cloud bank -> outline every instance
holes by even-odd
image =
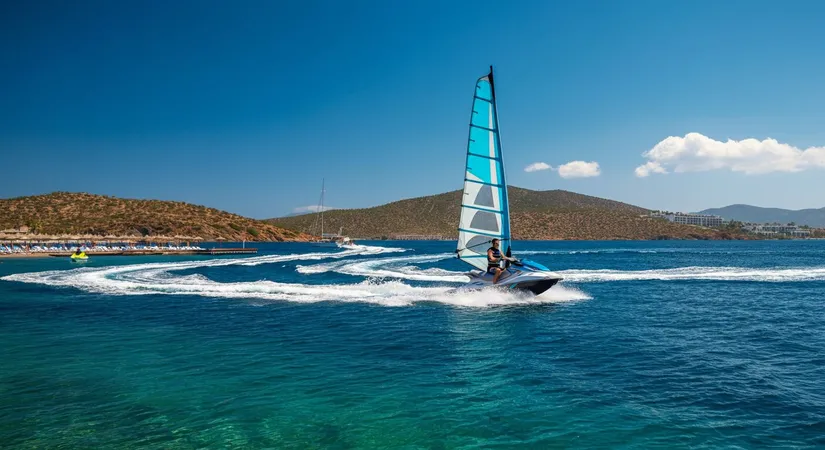
[[[718,141],[698,133],[688,133],[683,137],[671,136],[661,141],[642,155],[649,161],[635,169],[635,176],[646,177],[654,173],[666,174],[672,171],[677,173],[716,170],[728,170],[750,174],[763,174],[773,172],[796,172],[816,168],[825,168],[825,147],[811,147],[803,150],[770,138],[761,141],[753,139]]]
[[[533,172],[551,169],[553,167],[546,163],[542,162],[535,162],[525,167],[524,171],[527,172]]]

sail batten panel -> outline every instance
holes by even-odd
[[[459,228],[471,231],[477,231],[481,233],[495,234],[496,236],[500,236],[502,231],[502,215],[500,212],[477,210],[479,209],[462,208],[459,225]]]
[[[476,206],[477,205],[465,204],[461,204],[462,209],[463,208],[472,209],[483,211],[488,211],[498,213],[503,213],[503,211],[499,209],[494,209]]]
[[[481,183],[491,183],[496,178],[495,167],[491,163],[490,159],[480,157],[470,154],[467,158],[467,167],[466,169],[468,174],[474,175],[474,177],[467,177],[468,179],[480,182]]]
[[[506,254],[510,246],[510,221],[503,161],[500,145],[499,129],[494,91],[492,74],[479,78],[476,83],[469,128],[464,188],[459,226],[458,255],[463,261],[485,271],[487,266],[486,253],[493,238],[502,239],[501,251]]]
[[[464,197],[462,204],[497,210],[503,210],[501,201],[502,197],[501,188],[488,184],[466,180],[464,184]]]
[[[494,132],[473,126],[470,126],[470,141],[468,147],[468,154],[484,156],[491,158],[501,158],[498,150]]]
[[[498,188],[503,188],[503,185],[501,185],[494,183],[487,182],[479,180],[469,179],[465,179],[465,181],[472,183],[474,183],[491,186]]]

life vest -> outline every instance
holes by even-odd
[[[493,268],[498,268],[500,260],[502,255],[500,250],[494,247],[490,247],[488,250],[488,269]],[[492,251],[493,259],[490,259],[489,254],[490,251]]]

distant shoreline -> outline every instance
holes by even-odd
[[[677,239],[590,239],[586,240],[578,239],[515,239],[521,242],[646,242],[669,241],[748,241],[821,241],[825,238],[779,239],[768,238],[754,239]],[[85,252],[90,257],[100,257],[111,258],[119,256],[188,256],[205,255],[204,250],[222,250],[222,247],[212,247],[201,251],[191,250],[146,250],[111,252]],[[19,253],[0,253],[0,259],[61,258],[68,258],[72,252],[23,252]],[[403,240],[362,238],[358,241],[389,242],[397,243],[404,242],[455,242],[455,239],[424,240]],[[269,243],[293,244],[296,242],[280,242],[274,241]],[[236,247],[225,247],[224,250],[231,250]],[[231,242],[226,242],[221,245],[236,244]]]

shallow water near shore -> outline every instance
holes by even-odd
[[[258,244],[260,254],[247,257],[98,257],[80,267],[64,259],[0,259],[0,443],[9,448],[217,448],[613,448],[824,447],[825,435],[825,241],[697,242],[517,242],[515,254],[547,265],[566,279],[539,298],[500,291],[456,293],[466,266],[453,258],[454,242],[372,242],[347,250],[303,244]]]

